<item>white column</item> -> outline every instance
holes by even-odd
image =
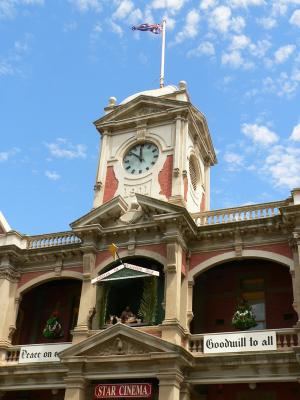
[[[181,299],[181,272],[182,250],[180,245],[176,243],[169,243],[167,246],[167,264],[165,268],[165,318],[162,325],[162,338],[176,344],[180,345],[184,331],[180,323]]]
[[[16,317],[16,310],[17,310],[15,298],[16,298],[17,284],[19,278],[19,274],[17,272],[10,263],[10,260],[8,256],[4,256],[1,260],[0,267],[0,303],[1,307],[0,318],[0,343],[5,344],[11,343],[12,335],[15,329]]]
[[[69,379],[71,378],[67,378],[65,379],[66,383],[66,387],[64,400],[85,400],[86,398],[85,394],[86,384],[85,380],[82,378],[75,378]]]
[[[93,208],[95,208],[101,205],[102,203],[104,191],[105,182],[106,174],[106,169],[108,153],[108,143],[109,139],[107,130],[105,131],[102,136],[101,145],[101,149],[99,157],[97,172],[96,181],[94,188],[94,199]]]
[[[92,310],[96,304],[96,285],[91,285],[91,273],[95,266],[95,253],[87,253],[83,255],[83,278],[81,294],[77,325],[73,333],[73,343],[76,343],[88,337],[88,322],[89,316]]]
[[[159,380],[159,400],[180,400],[180,385],[182,381],[182,377],[179,375],[172,374],[168,375],[160,375],[158,376]]]

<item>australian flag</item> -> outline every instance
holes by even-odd
[[[162,28],[161,24],[151,24],[145,23],[143,24],[132,26],[132,30],[149,31],[155,34],[159,34],[162,32]]]

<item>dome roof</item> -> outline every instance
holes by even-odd
[[[169,85],[164,87],[156,89],[148,90],[136,93],[126,98],[120,103],[121,105],[126,103],[141,95],[145,95],[149,96],[158,97],[174,93],[174,92],[178,91],[178,88],[174,85]]]

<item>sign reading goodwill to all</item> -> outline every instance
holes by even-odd
[[[150,398],[152,394],[152,385],[148,383],[126,383],[122,384],[99,384],[95,386],[94,397],[96,399],[129,398]]]
[[[71,343],[65,343],[61,344],[54,344],[38,345],[22,346],[20,350],[19,363],[21,364],[28,363],[56,361],[60,361],[58,354],[60,352],[71,346]]]
[[[260,351],[265,351],[276,350],[276,332],[272,331],[266,331],[256,332],[252,331],[250,332],[232,333],[222,334],[208,335],[204,335],[204,344],[203,349],[204,353],[214,353],[237,352]]]

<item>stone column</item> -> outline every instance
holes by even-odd
[[[73,332],[73,343],[76,343],[88,337],[89,322],[89,318],[96,304],[96,285],[91,285],[91,280],[92,272],[95,267],[95,262],[96,258],[94,252],[88,252],[83,255],[83,278],[81,295],[80,302],[77,325]]]
[[[159,396],[158,400],[180,400],[180,385],[183,379],[182,375],[176,374],[161,374],[163,375],[158,375],[159,383]]]
[[[165,319],[162,325],[162,338],[176,344],[181,344],[181,339],[184,333],[180,323],[181,295],[181,273],[182,251],[181,246],[177,243],[167,243],[167,264],[165,268]]]
[[[184,383],[181,385],[180,396],[180,400],[191,400],[190,385],[188,383]]]
[[[294,298],[293,306],[298,315],[298,320],[297,325],[300,329],[300,233],[294,231],[293,236],[293,250],[294,264],[294,268],[291,272],[293,287],[293,300]]]
[[[65,379],[66,383],[66,387],[64,400],[84,400],[86,399],[85,392],[86,386],[86,382],[84,378],[70,378],[68,377]]]
[[[0,318],[0,345],[7,345],[11,343],[12,336],[15,330],[16,318],[17,305],[15,299],[16,297],[17,285],[20,275],[13,266],[10,259],[8,255],[2,257],[0,264],[0,303],[1,307]]]
[[[102,204],[106,174],[106,168],[108,155],[108,151],[109,139],[108,132],[109,131],[105,130],[102,135],[101,148],[98,165],[97,172],[96,182],[94,188],[94,197],[93,208],[96,208]]]

